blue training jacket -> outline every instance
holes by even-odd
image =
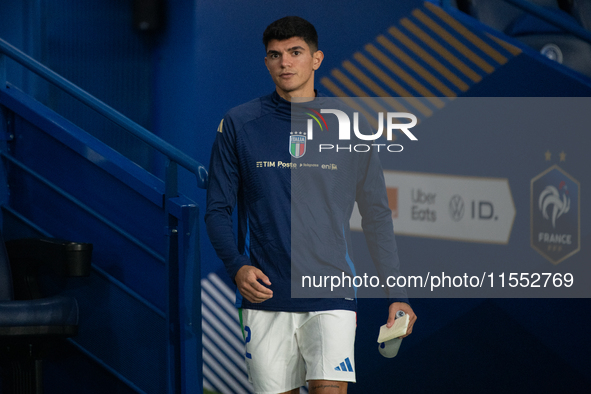
[[[292,104],[274,93],[231,109],[222,120],[212,149],[205,221],[210,240],[232,280],[243,265],[253,265],[262,270],[270,279],[274,297],[261,303],[251,303],[237,294],[237,307],[277,311],[315,311],[335,309],[356,310],[355,288],[341,289],[338,298],[330,292],[330,298],[325,296],[327,289],[309,288],[310,294],[319,294],[318,298],[291,298],[291,286],[301,286],[302,276],[359,275],[352,260],[349,220],[356,201],[363,219],[362,226],[373,263],[382,277],[399,274],[399,261],[381,165],[374,149],[359,153],[346,148],[363,140],[339,141],[337,116],[325,115],[321,122],[314,121],[313,139],[306,138],[307,119],[327,106],[340,105],[344,111],[352,111],[333,99],[322,97],[300,105],[292,123]],[[390,289],[389,302],[399,301],[408,302],[404,289]],[[236,241],[233,233],[232,212],[238,206],[238,232]],[[327,149],[338,144],[340,149]]]

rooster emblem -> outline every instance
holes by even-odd
[[[541,193],[539,199],[539,208],[542,212],[544,219],[551,219],[548,215],[548,208],[552,205],[551,214],[552,227],[555,228],[556,219],[563,214],[568,212],[570,208],[570,198],[567,197],[569,193],[565,182],[561,180],[558,189],[554,186],[548,185]],[[560,191],[563,191],[561,199],[560,195]]]

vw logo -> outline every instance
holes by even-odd
[[[458,221],[461,220],[464,214],[465,207],[463,199],[458,195],[454,195],[451,199],[449,203],[449,212],[451,217],[454,221]]]

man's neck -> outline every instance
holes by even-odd
[[[301,91],[295,92],[286,92],[276,87],[276,90],[280,97],[281,97],[287,101],[292,102],[306,102],[313,101],[316,96],[316,93],[313,87],[304,91],[300,92]]]

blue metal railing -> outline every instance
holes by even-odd
[[[200,292],[197,286],[185,283],[187,273],[200,273],[198,223],[198,208],[190,201],[179,200],[177,166],[181,166],[196,175],[198,187],[205,189],[207,185],[207,170],[202,164],[134,122],[29,56],[0,38],[0,91],[7,91],[6,68],[6,57],[10,58],[59,88],[149,145],[167,157],[164,184],[164,209],[166,221],[161,224],[166,227],[167,249],[165,258],[166,271],[167,309],[164,315],[168,329],[166,350],[167,354],[166,383],[168,393],[202,393],[200,369],[201,364],[200,303]],[[137,245],[144,246],[141,242],[112,226],[109,221],[96,212],[90,210],[80,201],[73,202]],[[103,362],[84,351],[138,392],[143,392],[132,382]],[[27,168],[13,158],[3,154],[3,156],[21,168]],[[160,262],[163,258],[148,248],[154,258]],[[193,309],[189,314],[187,308]]]
[[[63,90],[86,105],[129,132],[166,156],[173,162],[177,163],[196,175],[198,187],[205,189],[207,185],[207,170],[203,165],[175,147],[134,122],[77,86],[0,38],[0,89],[6,89],[6,76],[5,55],[9,57],[34,73]]]

